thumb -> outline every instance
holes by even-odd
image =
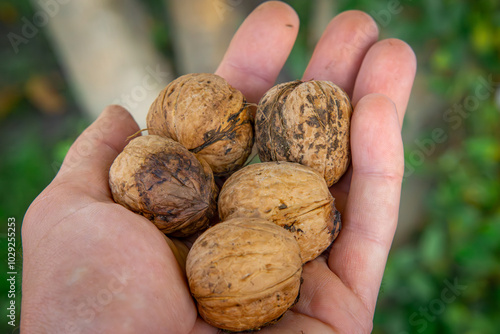
[[[56,180],[95,190],[99,193],[104,193],[109,194],[108,179],[109,168],[116,157],[123,149],[127,143],[127,137],[139,131],[139,127],[129,112],[120,106],[116,105],[112,105],[105,108],[97,120],[93,123],[78,137],[69,150],[66,156],[58,174]]]

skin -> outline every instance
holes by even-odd
[[[25,217],[22,229],[24,256],[21,331],[27,333],[212,333],[219,332],[199,318],[182,272],[162,234],[149,221],[112,202],[108,183],[108,171],[112,162],[126,144],[126,137],[140,130],[130,114],[119,106],[110,106],[73,144],[57,176],[32,204]],[[342,213],[344,227],[328,255],[305,264],[300,302],[275,325],[264,329],[259,333],[371,333],[377,297],[387,258],[397,224],[400,192],[404,166],[403,151],[400,130],[416,70],[416,61],[412,49],[399,39],[378,40],[377,24],[366,14],[358,11],[349,11],[338,15],[331,21],[317,45],[302,79],[332,80],[349,92],[355,107],[351,127],[352,167],[331,190]],[[266,2],[252,12],[236,33],[216,73],[222,76],[255,103],[273,84],[292,48],[299,26],[298,17],[291,7],[281,2]]]

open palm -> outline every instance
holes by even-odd
[[[118,106],[110,106],[73,144],[58,175],[33,203],[27,213],[23,225],[24,266],[23,271],[22,332],[31,333],[214,333],[218,331],[199,318],[183,274],[163,236],[148,220],[125,209],[112,201],[108,185],[108,170],[113,160],[126,144],[126,138],[138,130],[138,126],[127,112]],[[375,22],[363,12],[352,11],[339,14],[327,27],[313,54],[302,80],[330,80],[346,90],[355,106],[351,128],[352,168],[331,190],[343,218],[343,229],[334,244],[328,257],[321,257],[305,265],[299,303],[276,324],[263,329],[261,333],[370,333],[376,301],[387,257],[397,223],[400,192],[404,164],[400,129],[414,77],[416,64],[413,52],[404,42],[392,39],[377,42],[378,32]],[[256,102],[274,83],[294,43],[299,26],[297,15],[289,6],[279,2],[267,2],[256,9],[246,20],[235,35],[221,64],[216,72],[242,92],[250,102]]]

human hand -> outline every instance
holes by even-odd
[[[215,333],[217,329],[208,325],[199,318],[182,272],[162,233],[149,221],[113,202],[108,185],[108,170],[113,160],[126,144],[126,137],[138,131],[138,127],[129,114],[118,106],[110,106],[73,144],[57,176],[32,204],[25,217],[22,230],[24,256],[21,331],[31,333]],[[415,58],[409,46],[398,40],[377,41],[378,33],[375,22],[366,14],[354,10],[340,14],[332,20],[318,44],[302,79],[330,80],[347,90],[355,107],[351,128],[352,168],[331,190],[343,218],[343,229],[332,247],[329,257],[321,257],[304,265],[300,302],[276,324],[264,329],[260,333],[367,333],[371,332],[374,309],[386,261],[396,226],[403,169],[403,155],[400,129],[415,73]],[[299,25],[296,13],[284,3],[267,2],[256,9],[240,27],[216,73],[241,90],[250,102],[256,102],[272,86],[294,43]]]

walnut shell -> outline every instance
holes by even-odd
[[[291,234],[274,224],[262,219],[242,218],[235,218],[216,225],[204,232],[195,242],[188,255],[186,267],[190,290],[197,302],[199,313],[207,323],[219,328],[234,331],[258,329],[277,320],[297,301],[300,289],[302,266],[298,245]]]
[[[259,103],[255,120],[256,144],[261,161],[284,161],[297,162],[311,167],[323,175],[329,187],[336,183],[345,172],[350,162],[350,150],[349,135],[352,106],[346,93],[339,87],[328,81],[316,81],[312,80],[306,82],[296,81],[280,84],[273,87],[264,95]]]
[[[152,135],[138,137],[129,142],[122,152],[115,159],[110,169],[109,176],[109,182],[114,201],[140,214],[151,220],[162,232],[175,236],[187,236],[207,227],[209,220],[216,212],[216,204],[217,190],[212,172],[207,163],[197,157],[178,143],[170,139]]]
[[[250,154],[253,143],[253,122],[250,110],[242,93],[231,86],[222,78],[214,74],[202,73],[183,75],[173,81],[163,90],[152,104],[147,117],[147,125],[149,133],[171,138],[180,143],[192,152],[205,159],[217,176],[228,175],[242,166]]]
[[[268,162],[250,165],[238,171],[228,178],[221,190],[219,195],[218,206],[220,219],[224,220],[236,217],[257,217],[269,220],[293,233],[301,249],[301,256],[304,263],[315,258],[326,250],[339,233],[341,225],[340,214],[335,208],[334,199],[321,175],[309,167],[295,163],[285,162]]]

